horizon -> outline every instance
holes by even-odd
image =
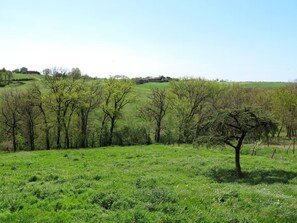
[[[258,81],[267,82],[288,82],[297,79],[297,66],[296,62],[297,54],[297,29],[297,2],[290,0],[284,2],[264,0],[260,2],[255,0],[238,2],[233,0],[221,1],[215,0],[207,1],[172,1],[166,0],[160,1],[132,0],[128,2],[119,0],[109,1],[96,1],[92,0],[67,2],[54,0],[49,2],[42,2],[35,0],[22,1],[17,0],[2,3],[0,11],[0,24],[2,28],[2,33],[0,37],[0,67],[12,70],[23,66],[31,70],[41,71],[46,68],[63,67],[70,69],[74,67],[80,68],[83,73],[93,77],[105,77],[117,75],[124,75],[131,78],[142,76],[169,76],[175,78],[187,77],[202,78],[210,80],[220,79],[238,82]]]

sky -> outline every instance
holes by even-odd
[[[125,75],[131,77],[157,76],[161,75],[175,77],[200,77],[211,80],[218,79],[233,81],[294,81],[297,77],[297,0],[139,0],[8,0],[0,0],[0,68],[12,69],[26,67],[30,70],[36,70],[41,71],[46,68],[61,67],[69,69],[77,67],[90,76],[107,77],[111,75]]]

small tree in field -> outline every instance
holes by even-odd
[[[229,145],[235,149],[235,161],[236,173],[238,177],[242,177],[242,173],[240,163],[240,151],[244,141],[247,138],[251,138],[255,139],[260,138],[264,136],[268,136],[268,134],[276,132],[277,128],[276,124],[272,120],[268,118],[259,116],[253,111],[249,109],[235,109],[219,112],[213,120],[209,121],[208,125],[209,135],[206,137],[201,138],[201,141],[213,145]]]

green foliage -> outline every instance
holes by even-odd
[[[104,83],[103,101],[102,106],[103,115],[101,128],[102,131],[105,127],[109,124],[109,137],[107,145],[113,145],[113,138],[114,130],[116,126],[116,122],[122,117],[123,110],[128,104],[132,102],[130,96],[133,91],[134,82],[127,79],[123,79],[119,80],[114,78],[108,78]],[[101,136],[103,132],[101,131]],[[102,145],[102,143],[99,144]]]
[[[140,145],[151,144],[151,141],[149,133],[145,127],[141,126],[137,126],[129,125],[131,126],[124,125],[122,128],[115,132],[115,136],[114,139],[113,144],[123,146],[136,145]]]
[[[129,145],[157,143],[169,144],[178,143],[194,143],[197,138],[206,135],[206,124],[221,109],[243,108],[247,107],[257,110],[258,114],[264,117],[273,117],[278,121],[280,131],[272,141],[276,143],[280,142],[291,143],[296,136],[295,105],[294,97],[295,93],[294,83],[283,89],[265,88],[258,88],[252,84],[245,86],[239,83],[221,83],[199,79],[191,79],[173,80],[168,83],[148,83],[136,86],[132,80],[118,80],[114,78],[104,79],[93,79],[83,75],[78,67],[71,70],[53,68],[44,70],[44,75],[32,75],[36,82],[29,81],[22,85],[17,87],[15,82],[0,90],[1,98],[7,92],[17,89],[21,92],[21,99],[17,102],[12,103],[17,97],[11,97],[7,103],[17,105],[11,110],[16,111],[17,124],[13,139],[11,127],[7,127],[1,113],[2,124],[0,130],[0,146],[3,142],[3,150],[9,150],[9,142],[13,142],[14,148],[21,150],[26,150],[62,148],[82,148],[111,145]],[[251,142],[259,136],[258,131],[255,136],[251,135],[245,139]],[[22,78],[26,75],[31,78],[30,74],[13,74],[15,78]],[[8,108],[2,98],[1,109],[7,110]],[[286,131],[290,140],[284,138]],[[13,112],[6,111],[10,117]]]
[[[297,87],[296,83],[286,87],[280,88],[275,91],[273,95],[273,100],[274,114],[279,118],[281,126],[280,128],[286,127],[287,135],[289,138],[294,137],[296,137],[297,123],[295,116],[297,109]]]
[[[165,90],[161,90],[157,88],[153,89],[151,94],[149,95],[148,99],[143,106],[139,109],[141,117],[153,123],[155,135],[155,142],[160,144],[161,140],[161,131],[163,127],[164,118],[167,112],[169,106],[169,102],[167,94]]]
[[[192,143],[199,133],[203,124],[210,114],[210,110],[212,110],[215,105],[213,100],[216,96],[220,89],[214,82],[207,81],[202,79],[183,79],[183,80],[171,82],[171,101],[173,113],[176,117],[178,125],[178,143]]]

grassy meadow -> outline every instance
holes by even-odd
[[[233,149],[217,149],[195,148],[190,145],[177,146],[151,145],[152,146],[112,147],[89,149],[40,151],[9,153],[0,153],[0,222],[297,222],[297,156],[283,148],[278,148],[272,160],[273,148],[259,148],[255,157],[250,155],[250,147],[243,148],[242,155],[242,167],[246,177],[238,180],[233,174],[234,164]]]

